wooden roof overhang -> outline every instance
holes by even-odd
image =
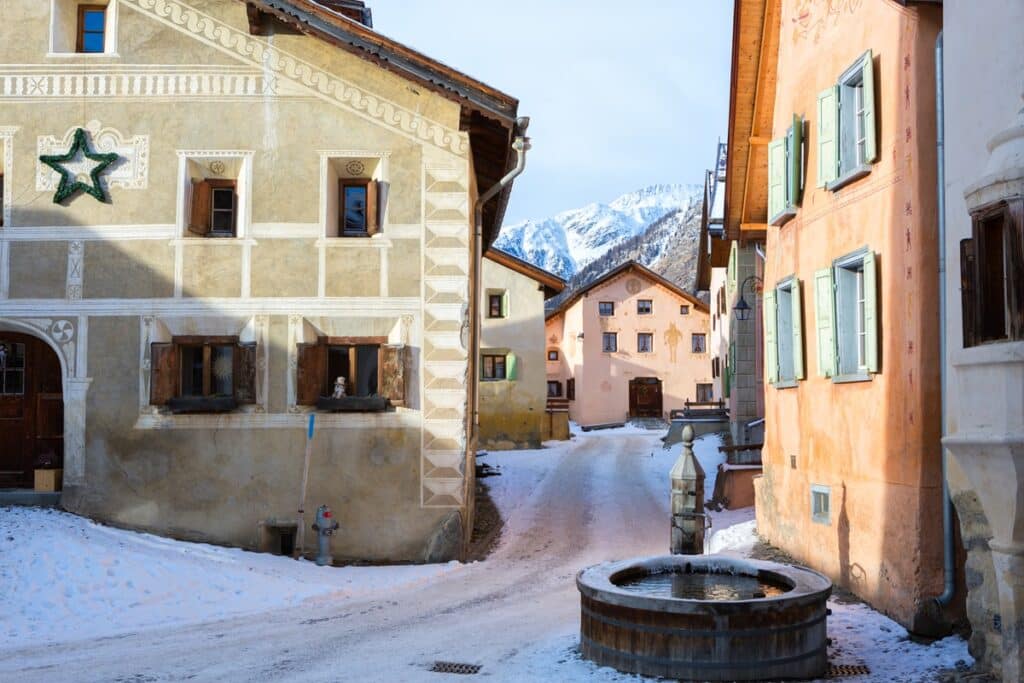
[[[358,56],[459,104],[461,108],[460,129],[468,133],[477,188],[481,194],[493,186],[514,167],[516,156],[512,146],[518,113],[518,100],[490,86],[383,35],[357,21],[325,7],[312,0],[238,0],[245,2],[249,11],[250,31],[259,32],[261,13],[273,17],[289,27]],[[511,183],[483,208],[484,249],[488,247],[498,236],[512,187]]]
[[[560,293],[566,287],[566,281],[551,273],[501,250],[492,247],[483,255],[488,259],[534,280],[542,286],[546,300]]]
[[[705,313],[709,313],[709,306],[698,298],[662,276],[636,261],[630,260],[611,270],[575,292],[556,308],[547,312],[544,320],[549,320],[563,313],[590,291],[614,279],[632,271],[652,281],[686,300],[698,310]]]
[[[724,229],[727,239],[741,242],[764,241],[767,229],[767,147],[772,135],[780,26],[781,0],[735,0],[733,30],[732,71],[731,75]],[[717,252],[713,265],[722,266],[728,262],[728,245],[724,244],[725,259]]]

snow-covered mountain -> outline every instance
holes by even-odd
[[[584,268],[602,257],[613,248],[645,234],[657,223],[671,214],[688,215],[699,209],[704,190],[700,185],[660,184],[644,188],[621,196],[608,204],[595,203],[576,209],[563,212],[545,220],[530,220],[504,227],[494,246],[569,280]],[[663,230],[646,245],[645,251],[652,252],[643,260],[646,264],[656,262],[673,243],[671,230]]]

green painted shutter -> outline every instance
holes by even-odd
[[[838,177],[838,120],[839,116],[838,105],[838,86],[832,86],[818,94],[817,102],[818,122],[818,187],[823,187]]]
[[[769,222],[773,223],[785,210],[787,202],[786,173],[786,141],[784,137],[770,142],[768,148],[768,214]]]
[[[868,50],[861,59],[862,77],[863,121],[865,136],[865,163],[871,163],[877,160],[876,124],[875,117],[875,95],[872,51]]]
[[[506,317],[506,318],[510,316],[510,303],[509,292],[505,291],[502,295],[502,317]]]
[[[877,274],[876,257],[874,253],[869,251],[865,256],[863,262],[864,305],[865,347],[865,364],[868,372],[875,373],[879,372],[878,308],[877,295]]]
[[[836,373],[835,326],[835,310],[833,268],[826,268],[815,272],[815,299],[818,372],[822,377],[833,377]]]
[[[774,289],[763,293],[763,304],[766,356],[765,361],[767,372],[767,382],[772,383],[778,382],[779,374],[777,332],[777,316],[776,295]]]
[[[803,119],[794,113],[792,125],[787,134],[787,147],[786,151],[788,176],[786,186],[786,200],[787,208],[794,208],[802,202],[803,178],[803,153],[802,149],[803,137]]]
[[[518,371],[517,364],[517,358],[515,354],[510,352],[506,356],[506,380],[513,381],[517,380]]]
[[[803,341],[802,336],[802,309],[800,280],[793,278],[791,289],[791,330],[793,346],[793,366],[795,379],[801,380],[805,378]]]

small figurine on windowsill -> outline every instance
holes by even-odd
[[[337,377],[334,386],[332,398],[337,399],[343,398],[347,396],[346,391],[346,377]]]

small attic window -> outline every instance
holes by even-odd
[[[117,17],[118,3],[107,0],[91,0],[87,2],[78,2],[74,0],[51,0],[51,17],[50,56],[80,55],[116,55]]]

